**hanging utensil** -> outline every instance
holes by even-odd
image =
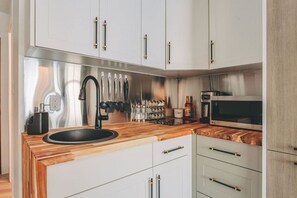
[[[118,112],[120,109],[120,108],[118,104],[119,92],[118,88],[119,84],[118,83],[118,79],[117,74],[114,74],[114,107]]]
[[[106,102],[108,106],[107,111],[109,113],[115,112],[114,111],[114,103],[112,101],[112,80],[111,73],[108,73],[107,83],[108,85],[107,84],[108,88],[108,101]]]
[[[119,74],[119,81],[118,79],[119,83],[118,81],[119,85],[119,97],[118,106],[120,111],[123,112],[124,112],[124,106],[123,97],[124,99],[123,94],[124,96],[123,91],[123,83],[122,74]]]
[[[105,91],[105,81],[104,72],[101,72],[101,97],[100,108],[105,110],[107,112],[108,105],[106,104],[104,96],[105,94],[104,95]]]
[[[129,86],[128,78],[126,74],[125,76],[124,85],[124,101],[125,99],[124,107],[124,111],[130,113],[131,111],[131,107],[129,103],[128,102]]]

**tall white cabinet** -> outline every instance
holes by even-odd
[[[100,56],[105,59],[122,61],[123,62],[135,64],[141,64],[141,0],[100,0],[100,42]]]
[[[142,65],[161,69],[165,69],[165,11],[165,0],[142,0]]]
[[[210,20],[209,18],[210,30],[210,51],[211,61],[210,68],[213,69],[232,66],[250,64],[262,62],[262,1],[256,0],[209,0]]]
[[[37,0],[35,5],[36,9],[35,18],[35,46],[44,47],[58,50],[98,57],[99,53],[97,46],[95,46],[97,37],[96,32],[96,20],[99,16],[99,0]]]

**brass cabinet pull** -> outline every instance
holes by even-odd
[[[211,39],[211,63],[214,63],[213,50],[214,43]]]
[[[235,190],[240,192],[242,190],[237,186],[233,186],[219,181],[214,178],[209,178],[209,180],[216,183],[224,186]]]
[[[238,157],[242,157],[240,156],[242,155],[236,152],[231,152],[218,149],[217,149],[213,147],[209,147],[209,150],[215,151],[227,154],[233,155]]]
[[[149,184],[149,197],[152,198],[153,198],[153,178],[149,178],[148,182]]]
[[[168,150],[165,150],[161,153],[166,154],[167,154],[171,152],[179,150],[184,148],[184,146],[179,146],[176,148]]]
[[[94,24],[95,22],[95,41],[94,46],[97,50],[98,46],[98,17],[95,17]]]
[[[171,64],[171,42],[169,42],[168,45],[168,64]]]
[[[157,194],[157,198],[161,198],[160,195],[161,183],[160,185],[161,179],[160,175],[157,175],[156,178],[157,183],[156,184]]]
[[[102,47],[105,52],[107,49],[107,22],[108,21],[104,20],[103,25],[104,36],[103,47]]]
[[[144,51],[144,59],[148,59],[148,36],[146,33],[144,36],[144,46],[145,44]]]

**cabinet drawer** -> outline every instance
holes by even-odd
[[[197,191],[201,192],[213,198],[261,198],[261,173],[243,168],[201,156],[197,156]]]
[[[280,153],[271,151],[267,151],[267,198],[278,198],[282,197],[287,198],[291,198],[296,197],[297,193],[297,165],[295,164],[297,161],[297,156],[293,155]]]
[[[188,155],[191,153],[192,138],[192,135],[186,135],[188,136],[184,136],[164,141],[153,143],[153,164],[156,165],[175,159],[183,156]]]
[[[220,139],[203,136],[197,135],[197,154],[212,158],[223,161],[233,164],[245,167],[251,169],[256,170],[262,172],[262,146],[257,146],[234,142]]]
[[[195,198],[211,198],[207,196],[198,192],[197,193],[197,197]]]
[[[52,165],[47,168],[47,198],[55,198],[66,197],[104,184],[132,174],[152,167],[152,144],[148,144],[109,153],[101,154],[60,164]]]

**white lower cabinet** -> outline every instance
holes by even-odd
[[[197,198],[208,198],[206,197],[215,198],[261,198],[262,158],[262,147],[260,146],[251,145],[229,141],[215,138],[197,135],[196,140],[196,152],[197,156],[196,161],[196,182]]]
[[[151,198],[152,193],[151,190],[153,189],[151,184],[150,183],[150,179],[152,175],[152,169],[148,169],[150,170],[143,171],[141,172],[124,178],[93,189],[71,196],[71,198],[93,198],[97,197],[108,198]]]
[[[261,173],[237,166],[201,156],[197,156],[197,191],[201,192],[213,198],[261,198]]]
[[[163,164],[155,167],[154,168],[153,173],[154,171],[155,180],[156,198],[190,198],[191,196],[191,171],[189,168],[189,161],[190,156],[185,156]]]
[[[191,144],[192,136],[189,135],[159,142],[146,144],[109,153],[105,153],[71,161],[54,165],[47,167],[47,198],[63,198],[67,197],[78,198],[173,198],[192,198],[192,165]],[[153,159],[159,159],[156,165]]]

